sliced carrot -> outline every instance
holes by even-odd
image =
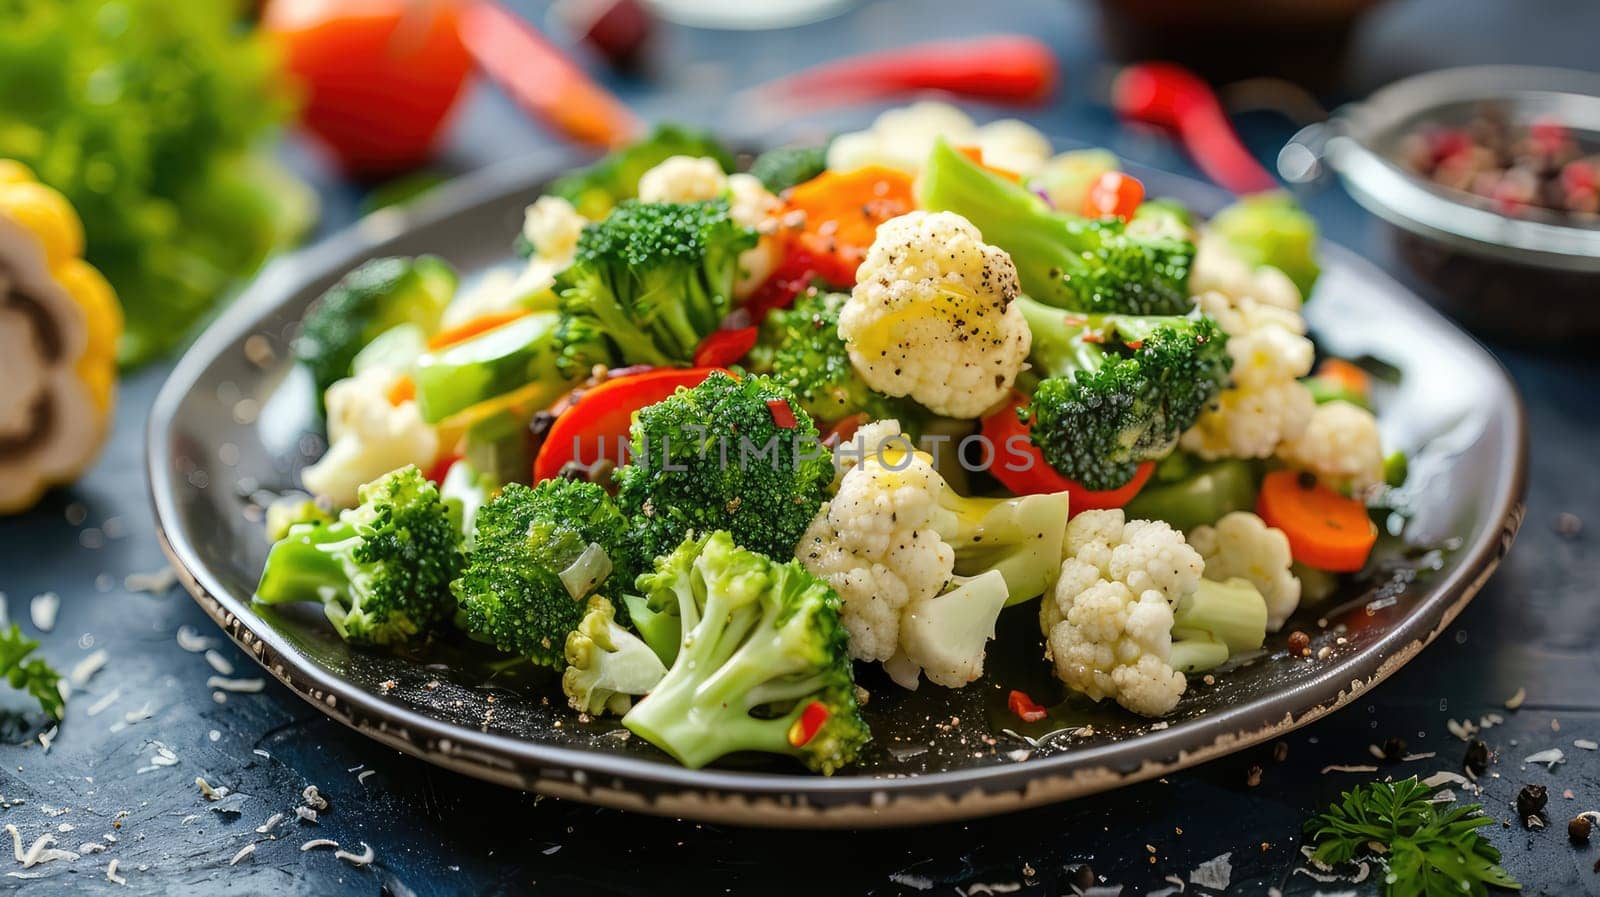
[[[1364,566],[1376,542],[1377,530],[1363,501],[1346,497],[1316,481],[1307,473],[1280,469],[1265,476],[1257,501],[1257,512],[1268,525],[1283,531],[1288,538],[1293,558],[1311,567],[1332,572],[1355,572]]]
[[[460,324],[434,334],[428,341],[428,349],[435,350],[459,343],[499,327],[528,315],[529,311],[521,309],[490,312],[472,318]]]
[[[1366,398],[1370,398],[1371,388],[1371,374],[1355,364],[1338,358],[1327,358],[1320,363],[1314,375],[1316,378],[1336,384],[1348,392]]]
[[[854,273],[875,239],[878,224],[916,209],[911,175],[882,166],[871,165],[847,172],[828,171],[794,188],[790,196],[790,209],[804,213],[804,225],[792,239],[799,250],[817,258],[818,275],[835,287],[854,284]]]
[[[387,399],[392,406],[399,406],[408,401],[414,400],[416,395],[416,383],[410,376],[402,375],[391,386],[387,394]]]

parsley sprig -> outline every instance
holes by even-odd
[[[42,659],[25,660],[37,648],[39,643],[24,636],[19,626],[13,623],[8,630],[0,630],[0,674],[14,688],[28,693],[38,701],[41,709],[55,719],[60,720],[64,714],[65,702],[60,689],[60,675]]]
[[[1520,884],[1499,865],[1501,854],[1477,829],[1493,823],[1494,819],[1481,814],[1480,804],[1444,807],[1429,800],[1434,790],[1413,777],[1397,782],[1372,782],[1345,793],[1328,811],[1306,822],[1305,833],[1316,846],[1311,858],[1324,865],[1343,863],[1362,855],[1380,857],[1387,867],[1385,897],[1487,897],[1489,885],[1520,891]]]

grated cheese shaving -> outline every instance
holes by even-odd
[[[227,692],[242,693],[255,693],[263,691],[265,687],[265,680],[259,678],[237,679],[231,679],[218,676],[212,676],[207,679],[205,687]]]
[[[107,709],[120,698],[120,688],[113,688],[110,692],[98,699],[86,709],[86,714],[91,717],[95,716]]]
[[[302,797],[308,807],[318,811],[326,811],[329,807],[329,803],[326,798],[321,795],[317,786],[313,785],[308,785],[302,792]]]
[[[86,656],[73,667],[68,676],[75,687],[82,687],[98,672],[105,667],[109,659],[109,653],[104,649],[99,649]]]
[[[1573,746],[1579,749],[1593,751],[1600,750],[1600,744],[1593,740],[1587,739],[1574,739]]]
[[[1333,764],[1324,767],[1320,773],[1325,775],[1333,772],[1346,773],[1366,773],[1379,771],[1376,766],[1368,765],[1349,765]]]
[[[1514,711],[1520,708],[1526,700],[1526,692],[1525,688],[1519,687],[1515,693],[1503,703],[1506,709]]]
[[[130,592],[160,595],[171,589],[176,584],[177,578],[176,571],[168,565],[157,570],[144,573],[135,573],[127,575],[124,579],[124,589]]]
[[[1524,758],[1524,763],[1547,764],[1547,769],[1553,771],[1556,765],[1564,763],[1566,759],[1562,750],[1558,748],[1553,748],[1541,751]]]
[[[30,618],[35,628],[42,632],[48,632],[52,631],[56,623],[60,607],[61,599],[55,592],[46,592],[35,596],[30,603]]]
[[[334,854],[336,858],[346,861],[356,866],[365,866],[371,864],[375,858],[375,853],[372,847],[364,842],[360,842],[364,852],[360,854],[355,854],[342,850],[336,850]]]
[[[302,853],[317,848],[328,847],[339,848],[339,843],[333,840],[324,838],[319,838],[306,841],[299,848]]]
[[[1188,875],[1191,884],[1216,890],[1227,890],[1230,885],[1232,872],[1231,859],[1231,852],[1226,852],[1201,864]]]
[[[233,663],[214,649],[207,649],[204,654],[205,661],[221,676],[231,676],[235,670]]]
[[[183,650],[193,653],[198,653],[208,650],[213,644],[212,639],[200,635],[195,628],[186,624],[179,627],[176,633],[176,641]]]
[[[358,783],[364,784],[366,779],[371,776],[376,774],[376,770],[365,770],[357,775]]]
[[[116,859],[111,859],[107,866],[105,876],[108,881],[124,886],[128,885],[125,877],[118,874],[117,869],[120,862]]]
[[[263,823],[254,829],[257,834],[269,834],[284,818],[282,813],[275,813]]]
[[[228,862],[229,867],[235,865],[255,852],[256,847],[255,843],[250,843],[241,848]]]

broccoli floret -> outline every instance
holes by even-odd
[[[267,507],[265,521],[267,543],[275,543],[286,537],[293,526],[304,523],[331,523],[336,519],[333,513],[319,505],[312,496],[301,494],[281,496]]]
[[[757,235],[732,220],[726,200],[688,203],[642,203],[632,199],[621,204],[604,219],[583,229],[573,264],[556,278],[562,313],[569,319],[564,339],[587,338],[597,331],[612,340],[626,363],[663,366],[688,365],[700,340],[717,328],[730,307],[732,290],[739,272],[738,256],[756,244]]]
[[[690,534],[727,528],[739,545],[776,557],[787,557],[817,511],[834,476],[833,463],[821,447],[816,426],[791,393],[769,377],[757,375],[738,379],[717,371],[693,389],[679,389],[674,395],[639,412],[631,431],[631,462],[618,471],[618,505],[634,519],[634,542],[643,557],[657,557],[671,551]]]
[[[574,710],[597,715],[609,712],[619,716],[631,709],[633,696],[645,694],[656,686],[666,674],[665,663],[644,640],[616,622],[614,605],[602,595],[590,596],[579,626],[568,635],[565,645],[565,657],[568,665],[562,677],[562,688]]]
[[[451,614],[453,607],[449,584],[461,569],[460,534],[436,488],[415,466],[403,467],[361,487],[358,507],[345,510],[334,523],[299,522],[270,550],[255,598],[265,604],[318,601],[339,635],[352,643],[388,645],[425,639]]]
[[[793,756],[811,769],[828,775],[852,760],[871,735],[860,715],[845,629],[839,620],[840,600],[833,590],[794,561],[782,564],[736,545],[730,533],[721,531],[685,542],[638,580],[653,605],[675,604],[685,628],[680,651],[665,677],[623,719],[623,726],[695,769],[735,751],[754,751]]]
[[[401,324],[412,323],[429,332],[435,328],[456,287],[457,275],[448,263],[431,255],[414,258],[394,257],[370,260],[348,274],[311,305],[301,321],[301,329],[293,344],[294,356],[310,370],[319,394],[336,381],[349,376],[358,352],[381,334]]]
[[[555,181],[547,192],[570,201],[579,213],[590,219],[599,219],[624,200],[636,197],[639,179],[646,172],[668,158],[679,155],[714,158],[728,174],[734,172],[734,161],[728,151],[707,132],[672,124],[662,124],[642,140],[615,151],[590,166],[572,172]]]
[[[843,339],[838,334],[839,313],[849,295],[809,290],[798,295],[792,308],[773,310],[762,325],[759,344],[750,357],[755,368],[791,390],[804,409],[818,422],[833,423],[861,412],[871,420],[899,420],[903,431],[915,439],[915,424],[922,413],[914,403],[884,395],[869,388],[855,370]]]
[[[1194,306],[1187,286],[1196,246],[1190,241],[1164,228],[1132,228],[1117,219],[1092,220],[1056,211],[1027,189],[989,172],[940,140],[933,151],[918,183],[918,199],[923,208],[959,213],[979,229],[985,240],[1007,251],[1015,263],[1024,293],[1053,306],[1087,312],[1144,315],[1180,315]]]
[[[627,521],[603,488],[597,484],[557,478],[532,487],[512,483],[477,511],[475,543],[460,577],[451,586],[459,605],[457,624],[473,638],[545,666],[560,669],[566,664],[564,651],[568,635],[578,628],[584,613],[584,599],[613,579],[626,583],[633,564],[627,540]]]
[[[1299,207],[1292,196],[1284,192],[1269,192],[1244,197],[1222,211],[1209,222],[1206,228],[1208,236],[1222,239],[1235,253],[1253,267],[1266,265],[1278,268],[1292,280],[1303,298],[1308,298],[1320,274],[1317,258],[1317,229],[1314,219]]]
[[[1210,318],[1194,313],[1186,316],[1144,317],[1109,315],[1081,315],[1052,308],[1023,297],[1018,299],[1033,336],[1031,361],[1044,378],[1035,389],[1027,410],[1032,439],[1054,470],[1092,490],[1115,489],[1131,480],[1139,463],[1167,455],[1181,435],[1226,385],[1232,362],[1226,350],[1226,337]]]
[[[758,156],[749,170],[770,192],[777,193],[813,179],[826,170],[827,146],[782,147],[769,150]]]

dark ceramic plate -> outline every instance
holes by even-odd
[[[149,463],[155,508],[166,549],[188,589],[226,632],[280,681],[326,713],[387,745],[457,771],[514,787],[648,813],[749,824],[816,827],[911,824],[991,814],[1079,796],[1160,775],[1264,741],[1348,704],[1415,656],[1473,597],[1510,545],[1522,516],[1524,429],[1518,397],[1502,370],[1483,349],[1363,260],[1335,246],[1325,246],[1327,270],[1308,313],[1324,347],[1343,356],[1369,355],[1399,367],[1400,383],[1380,395],[1385,442],[1413,453],[1410,496],[1416,513],[1363,583],[1300,615],[1260,655],[1209,685],[1197,680],[1172,718],[1156,725],[1072,699],[1055,706],[1048,720],[1025,727],[1004,709],[1007,690],[1020,687],[1042,701],[1063,698],[1044,664],[1033,606],[1016,607],[1001,619],[1001,640],[991,645],[988,678],[963,690],[901,691],[874,672],[864,673],[875,740],[858,765],[829,779],[758,761],[687,771],[609,721],[582,722],[560,705],[558,688],[535,677],[493,672],[450,646],[416,660],[354,650],[335,637],[318,613],[257,610],[250,599],[265,554],[258,491],[292,488],[298,468],[321,452],[309,380],[286,359],[287,338],[306,304],[355,264],[375,255],[437,253],[470,274],[507,261],[523,208],[559,166],[545,159],[484,171],[405,211],[382,211],[329,242],[276,262],[183,359],[155,404],[149,432]],[[1157,172],[1138,172],[1155,193],[1178,196],[1200,210],[1216,210],[1225,198],[1205,186]],[[1284,647],[1288,630],[1313,632],[1312,658],[1292,658]]]

